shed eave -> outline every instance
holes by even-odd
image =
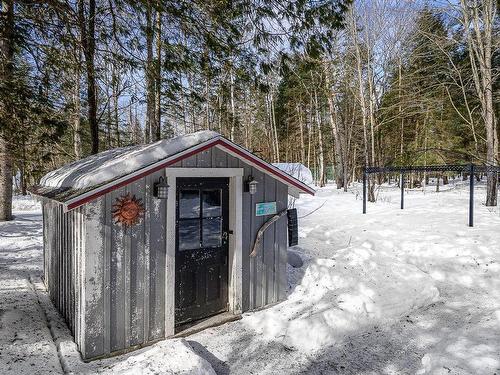
[[[64,202],[59,200],[55,199],[39,194],[36,193],[28,189],[27,190],[31,197],[32,196],[35,201],[42,203],[47,201],[62,205],[63,209],[66,213],[68,210],[67,203]]]

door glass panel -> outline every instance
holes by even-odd
[[[207,248],[208,247],[220,247],[222,244],[221,221],[220,217],[216,218],[207,218],[203,219],[203,247]]]
[[[203,208],[203,217],[212,217],[221,216],[222,212],[221,207],[221,191],[219,188],[214,190],[205,190],[202,192]]]
[[[182,250],[192,249],[196,249],[200,248],[200,240],[199,219],[189,219],[185,220],[179,220],[178,225],[179,249]]]
[[[200,213],[200,207],[199,190],[181,190],[179,198],[179,218],[198,218]]]

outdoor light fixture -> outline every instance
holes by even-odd
[[[258,180],[257,182],[253,177],[254,176],[249,176],[248,179],[245,184],[245,192],[249,192],[252,195],[254,195],[257,191]]]
[[[168,190],[169,186],[165,180],[164,177],[160,177],[158,182],[154,184],[154,196],[158,199],[167,199],[168,197]]]

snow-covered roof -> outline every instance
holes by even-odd
[[[313,185],[314,181],[311,170],[307,167],[301,163],[273,163],[273,165],[297,179],[308,185]]]
[[[269,163],[264,161],[243,148],[228,140],[218,133],[213,131],[201,131],[164,140],[150,144],[125,147],[108,150],[68,164],[47,174],[40,180],[40,184],[29,190],[34,194],[63,203],[68,210],[77,207],[106,193],[161,169],[176,163],[183,159],[210,148],[216,146],[256,167],[266,173],[271,174],[289,186],[289,190],[296,194],[300,192],[314,194],[314,190],[309,186]]]
[[[180,136],[170,139],[166,139],[150,144],[118,148],[105,151],[63,166],[60,168],[50,172],[41,179],[40,184],[44,186],[57,188],[64,187],[70,187],[76,189],[85,189],[90,187],[99,185],[103,183],[131,173],[137,170],[166,158],[177,153],[219,136],[218,132],[210,131],[201,131],[191,134]]]

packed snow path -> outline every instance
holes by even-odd
[[[16,374],[54,374],[62,372],[56,348],[54,343],[42,308],[39,303],[31,278],[40,274],[42,265],[41,240],[42,230],[40,213],[15,213],[16,219],[10,222],[0,224],[0,372]]]
[[[408,192],[405,211],[399,209],[399,191],[395,187],[382,189],[377,203],[368,205],[368,215],[362,215],[358,189],[343,193],[331,187],[320,189],[315,197],[304,197],[297,202],[300,217],[315,211],[300,220],[300,246],[294,249],[306,262],[301,269],[290,269],[290,294],[288,300],[265,310],[245,314],[242,320],[204,331],[182,340],[168,340],[130,354],[88,364],[81,362],[69,332],[48,302],[39,282],[42,260],[40,212],[38,207],[24,207],[13,222],[0,224],[0,369],[7,374],[41,374],[62,372],[61,363],[68,373],[214,373],[257,374],[300,374],[500,374],[500,217],[498,209],[492,210],[482,205],[484,191],[480,185],[476,190],[475,228],[467,228],[468,191],[460,188],[438,193]]]

